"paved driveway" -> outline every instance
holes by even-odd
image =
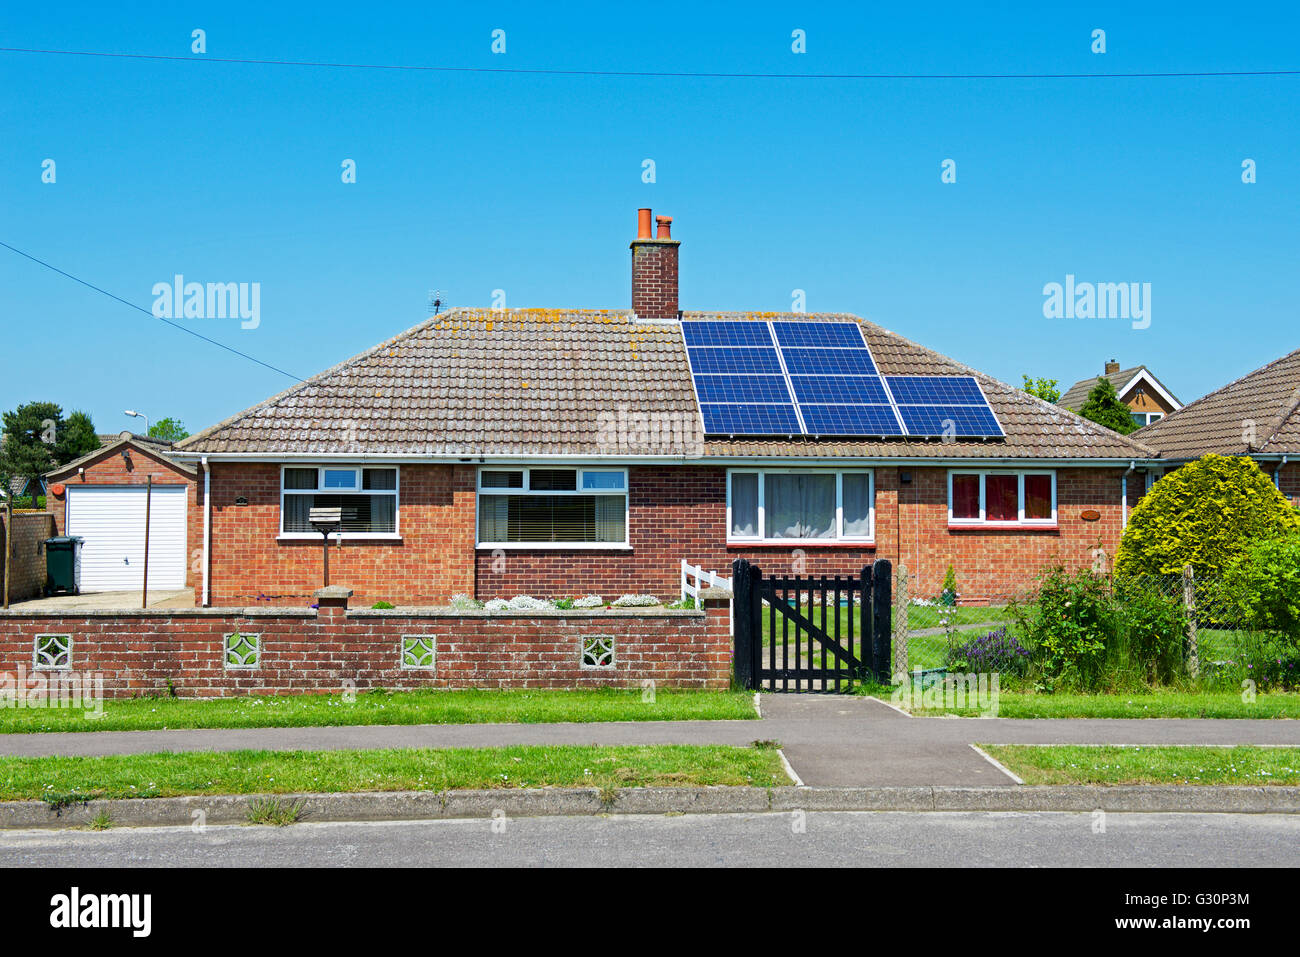
[[[11,603],[10,610],[19,613],[30,611],[136,609],[141,607],[141,591],[137,589],[129,591],[99,592],[87,592],[77,595],[60,595]],[[194,608],[194,593],[192,589],[151,591],[148,595],[148,608]]]

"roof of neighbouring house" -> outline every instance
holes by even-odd
[[[602,433],[619,414],[684,417],[696,423],[698,410],[680,327],[674,323],[646,323],[620,310],[454,309],[419,325],[177,444],[178,453],[465,455],[618,455]],[[709,438],[689,457],[860,457],[1133,459],[1155,457],[1152,449],[849,314],[684,312],[681,319],[737,321],[781,319],[859,323],[882,374],[972,375],[977,378],[1007,436],[997,440],[924,441],[915,439]]]
[[[1129,368],[1111,373],[1107,373],[1080,380],[1070,387],[1056,403],[1062,407],[1077,412],[1082,408],[1099,378],[1107,379],[1121,397],[1128,386],[1137,376],[1142,375],[1173,402],[1176,409],[1182,404],[1173,394],[1144,364]]]
[[[176,461],[169,456],[173,446],[172,442],[123,431],[110,442],[103,443],[100,448],[85,454],[46,473],[45,479],[52,480],[72,474],[79,468],[117,453],[124,448],[133,449],[156,459],[176,471],[193,478],[198,474],[191,466]],[[100,435],[101,443],[105,437]]]
[[[1158,449],[1167,457],[1190,458],[1213,452],[1219,454],[1300,454],[1300,350],[1296,350],[1232,382],[1135,433],[1141,441]]]

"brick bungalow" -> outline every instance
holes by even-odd
[[[1300,350],[1296,350],[1226,385],[1138,431],[1132,437],[1161,452],[1166,471],[1209,453],[1251,457],[1295,506],[1300,506]]]
[[[632,310],[455,309],[437,316],[178,444],[172,456],[197,468],[194,538],[201,552],[195,600],[201,605],[303,604],[322,581],[322,540],[306,520],[315,505],[344,508],[345,530],[330,554],[331,581],[356,589],[355,602],[437,603],[458,592],[482,598],[642,592],[676,597],[680,559],[721,571],[742,556],[772,572],[855,573],[878,557],[902,561],[918,579],[913,594],[935,595],[951,562],[964,600],[987,600],[1014,593],[1048,563],[1093,564],[1098,547],[1113,556],[1126,518],[1157,458],[1147,443],[1114,433],[853,315],[678,311],[678,245],[664,216],[653,239],[646,209],[632,251]],[[996,439],[754,437],[704,435],[680,325],[681,320],[857,322],[882,374],[975,377],[1006,435]]]

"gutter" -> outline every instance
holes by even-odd
[[[201,463],[204,474],[204,506],[203,527],[202,574],[203,581],[202,592],[202,607],[209,607],[210,603],[209,579],[210,557],[211,522],[210,487],[210,472],[207,455],[201,457]]]

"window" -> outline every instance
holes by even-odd
[[[516,546],[539,547],[575,546],[582,547],[626,547],[627,541],[628,483],[626,469],[530,468],[480,469],[478,492],[478,547]]]
[[[1134,412],[1130,414],[1133,422],[1140,427],[1150,424],[1163,418],[1163,413],[1156,412],[1152,413],[1142,413]]]
[[[287,537],[318,537],[319,533],[309,522],[310,509],[320,507],[342,509],[343,536],[397,535],[398,469],[394,467],[379,468],[361,467],[286,467],[282,470],[282,516],[281,535]]]
[[[874,476],[870,470],[839,471],[737,470],[728,473],[728,540],[735,542],[872,542],[874,533]]]
[[[37,634],[34,640],[34,669],[39,670],[71,670],[72,638],[66,634]]]
[[[1039,524],[1054,525],[1056,521],[1055,472],[954,471],[949,473],[949,525],[984,525]]]

